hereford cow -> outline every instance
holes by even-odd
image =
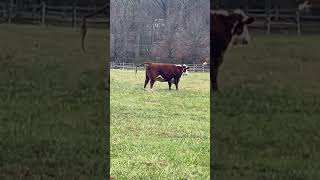
[[[250,38],[248,30],[247,25],[254,22],[254,18],[247,16],[244,12],[240,10],[236,10],[231,13],[223,10],[213,11],[211,9],[210,16],[211,20],[210,27],[210,51],[212,60],[210,70],[211,82],[213,91],[218,91],[218,83],[217,81],[219,68],[223,61],[223,57],[229,45],[248,44],[250,40]]]
[[[149,63],[144,63],[146,70],[146,77],[144,87],[145,89],[150,80],[150,88],[152,91],[155,81],[166,82],[168,82],[169,88],[170,91],[172,83],[175,84],[176,90],[178,90],[178,85],[182,74],[187,74],[188,72],[189,67],[184,64],[184,65],[171,64],[161,63],[151,63],[147,62]]]

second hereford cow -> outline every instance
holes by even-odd
[[[255,21],[253,17],[249,17],[241,10],[237,9],[232,12],[228,12],[223,10],[211,11],[210,14],[211,21],[210,26],[210,47],[211,65],[210,69],[211,83],[213,91],[218,91],[218,76],[219,68],[222,64],[224,55],[230,45],[245,44],[249,44],[250,38],[247,26]]]

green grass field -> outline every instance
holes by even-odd
[[[320,178],[320,130],[320,66],[319,35],[304,35],[300,37],[293,35],[273,35],[269,36],[253,34],[253,41],[248,47],[231,49],[226,56],[220,72],[220,93],[214,98],[216,105],[212,114],[214,118],[215,139],[214,164],[213,168],[216,179],[239,180],[311,180]]]
[[[106,149],[105,90],[105,67],[108,54],[107,48],[106,30],[89,29],[87,40],[87,53],[83,54],[80,49],[80,37],[78,29],[55,27],[47,27],[1,24],[0,32],[0,179],[102,179],[106,172]],[[253,35],[253,41],[248,47],[231,49],[227,54],[221,69],[219,80],[221,92],[215,97],[214,125],[215,143],[213,168],[216,179],[239,180],[312,180],[320,177],[320,130],[320,66],[319,35],[304,35],[300,37],[289,35]],[[118,179],[208,179],[209,171],[209,87],[207,74],[191,74],[181,80],[180,91],[169,91],[166,83],[155,83],[154,93],[143,90],[144,73],[140,70],[136,77],[132,71],[111,70],[111,148],[112,164],[111,175]]]
[[[154,92],[144,90],[143,87],[145,75],[144,71],[139,71],[136,77],[134,70],[111,70],[111,135],[111,176],[117,179],[209,179],[210,166],[209,165],[210,139],[209,122],[210,99],[209,86],[209,73],[191,73],[187,76],[182,77],[179,86],[179,91],[173,90],[169,91],[167,83],[156,82],[154,88]]]
[[[103,179],[106,175],[106,167],[107,163],[106,156],[106,119],[105,114],[104,69],[108,54],[106,44],[107,30],[103,29],[97,30],[89,29],[87,41],[88,54],[82,54],[80,46],[80,34],[79,29],[56,27],[46,27],[19,25],[0,25],[0,163],[0,179]]]

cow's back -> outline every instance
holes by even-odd
[[[161,76],[165,79],[167,80],[171,80],[173,78],[180,78],[182,73],[180,72],[177,66],[173,64],[155,63],[151,63],[147,64],[147,70],[151,77],[151,78],[155,78],[160,75]]]

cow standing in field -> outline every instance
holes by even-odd
[[[153,86],[156,81],[163,82],[168,82],[169,88],[170,91],[171,89],[172,84],[175,84],[176,90],[178,90],[178,85],[182,74],[188,74],[188,71],[189,67],[185,65],[170,64],[162,63],[144,63],[146,70],[146,75],[144,87],[145,89],[147,85],[150,81],[150,87],[151,91],[153,90]]]
[[[247,25],[254,22],[254,18],[248,16],[241,10],[236,10],[231,13],[223,10],[219,10],[215,11],[211,10],[210,15],[211,20],[210,27],[210,52],[212,60],[210,64],[210,75],[212,87],[213,91],[218,91],[218,80],[217,82],[219,68],[223,61],[224,54],[228,48],[229,45],[248,44],[250,40],[250,36],[248,30]]]

